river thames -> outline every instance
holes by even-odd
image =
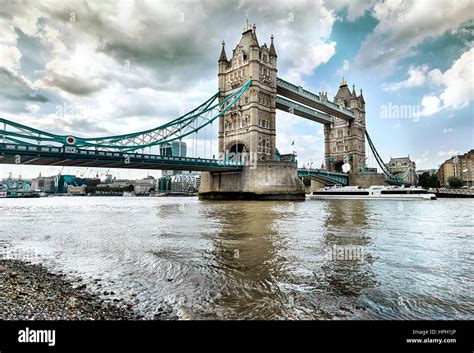
[[[474,199],[439,199],[435,201],[386,201],[346,200],[291,202],[201,201],[196,198],[120,197],[49,197],[37,199],[0,199],[0,240],[3,245],[3,256],[21,258],[45,265],[49,270],[66,272],[73,278],[80,277],[96,292],[113,291],[118,297],[137,297],[137,311],[150,319],[162,305],[172,307],[181,319],[474,319]],[[101,279],[101,288],[95,281]]]

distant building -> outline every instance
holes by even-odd
[[[97,185],[98,190],[102,189],[111,188],[126,188],[133,184],[134,190],[135,195],[146,194],[155,191],[156,187],[157,181],[153,176],[149,176],[145,178],[138,180],[121,179],[111,178],[107,178],[104,183]]]
[[[405,174],[409,169],[408,174],[403,180],[412,184],[416,184],[417,180],[416,170],[416,166],[415,162],[411,161],[409,156],[405,157],[391,158],[388,164],[386,164],[389,171],[396,177],[400,177]]]
[[[462,179],[465,186],[473,186],[474,180],[474,149],[471,150],[462,155],[458,156],[459,164],[459,177]]]
[[[170,157],[187,157],[187,146],[185,142],[179,141],[173,141],[173,142],[161,145],[160,148],[160,155]],[[163,170],[162,175],[163,177],[180,174],[188,174],[188,171],[174,170]]]
[[[98,188],[103,188],[108,186],[111,187],[126,187],[134,183],[132,182],[134,181],[127,179],[116,179],[114,176],[113,179],[110,175],[110,179],[108,176],[106,179],[104,182],[104,183],[97,185]]]
[[[178,156],[185,157],[187,153],[187,146],[185,142],[175,141],[173,141],[173,142],[161,145],[160,146],[160,154],[163,156]]]
[[[2,188],[6,191],[10,190],[10,191],[14,190],[21,191],[28,191],[32,189],[31,184],[31,180],[22,178],[21,175],[17,178],[13,178],[10,172],[9,178],[5,178],[0,181],[0,184],[2,184]]]
[[[54,193],[55,191],[55,178],[57,177],[45,177],[41,176],[41,172],[37,178],[33,178],[31,182],[31,186],[33,190],[46,193]]]
[[[456,166],[454,162],[454,157],[452,158],[447,160],[443,163],[440,166],[438,170],[438,179],[441,187],[445,187],[449,186],[448,180],[450,177],[454,177],[456,174]]]
[[[31,179],[31,189],[37,191],[47,193],[69,193],[68,186],[80,186],[84,185],[89,186],[95,186],[100,183],[100,179],[96,178],[80,178],[73,175],[61,175],[49,176],[43,177],[40,172],[38,177]]]
[[[201,173],[192,172],[185,174],[179,174],[168,176],[164,176],[157,180],[157,192],[188,192],[194,193],[198,191],[201,183]]]
[[[86,191],[85,191],[87,186],[85,185],[78,186],[68,185],[67,188],[67,193],[70,195],[85,195]]]
[[[140,180],[136,180],[132,183],[134,186],[134,193],[137,195],[143,194],[147,194],[153,191],[155,191],[156,185],[156,181],[154,177],[152,176],[147,176],[149,177]]]
[[[440,166],[438,170],[438,178],[442,187],[448,187],[449,183],[448,181],[449,177],[456,177],[462,179],[465,186],[474,186],[474,149],[471,150],[462,155],[454,156],[447,160],[442,164]]]

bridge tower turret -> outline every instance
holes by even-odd
[[[265,44],[259,45],[256,33],[256,26],[247,24],[238,43],[232,52],[232,56],[228,60],[223,42],[218,64],[219,99],[224,99],[233,93],[250,80],[252,84],[240,98],[238,103],[229,108],[219,119],[218,145],[220,159],[243,161],[241,171],[204,172],[202,174],[198,197],[208,199],[236,199],[303,200],[305,196],[303,184],[297,173],[297,164],[294,158],[282,156],[276,159],[275,130],[277,83],[277,56],[272,35],[270,47]]]
[[[239,103],[227,111],[219,120],[219,153],[222,158],[240,158],[242,153],[252,161],[274,160],[276,152],[275,141],[276,90],[277,58],[272,35],[270,47],[265,44],[259,45],[256,33],[256,26],[247,24],[241,38],[232,53],[232,57],[228,61],[223,44],[218,63],[219,69],[218,75],[219,87],[222,99],[231,94],[250,79],[252,79],[252,85],[240,99]]]
[[[364,172],[365,168],[365,161],[366,157],[365,150],[365,132],[366,128],[365,115],[365,101],[362,92],[357,97],[354,84],[351,92],[348,87],[347,82],[343,79],[334,100],[334,102],[354,112],[354,119],[349,121],[334,117],[334,123],[329,125],[325,125],[324,131],[325,141],[325,165],[327,170],[332,171],[342,171],[342,167],[344,163],[349,163],[351,168],[350,173]]]

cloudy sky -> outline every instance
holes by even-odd
[[[0,0],[0,114],[4,118],[56,133],[84,136],[96,136],[130,132],[150,128],[176,117],[198,105],[217,91],[217,61],[223,39],[226,43],[228,56],[238,42],[247,19],[256,24],[259,43],[269,42],[273,33],[278,57],[278,76],[317,92],[324,90],[333,98],[343,77],[358,90],[362,87],[366,102],[368,131],[386,162],[392,156],[411,156],[419,169],[434,168],[452,155],[474,148],[473,116],[474,4],[471,0],[381,1],[372,0],[216,1],[185,0],[169,1],[36,1]],[[297,151],[300,164],[312,162],[317,166],[321,165],[323,154],[322,126],[282,112],[277,112],[277,146],[282,153]],[[57,173],[60,168],[0,165],[0,177],[6,177],[9,172],[26,177]],[[218,137],[215,127],[201,133],[190,145],[190,155],[208,153],[217,146],[216,140],[205,147],[204,135]],[[120,177],[142,177],[147,171],[110,171]],[[63,173],[76,173],[79,168],[67,168]],[[368,163],[373,166],[375,161],[369,153]]]

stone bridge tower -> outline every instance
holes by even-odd
[[[341,105],[354,112],[355,116],[352,121],[348,121],[334,117],[334,124],[325,125],[324,129],[325,149],[325,168],[329,171],[342,171],[342,167],[344,163],[349,163],[351,168],[350,173],[364,172],[366,163],[365,144],[365,132],[366,128],[365,113],[365,102],[361,89],[359,97],[356,95],[355,86],[352,87],[352,91],[349,90],[347,83],[344,78],[340,84],[338,92],[334,98],[334,102]]]
[[[232,56],[228,61],[223,42],[218,64],[218,82],[221,98],[227,97],[252,78],[252,83],[248,90],[241,96],[240,101],[219,118],[219,127],[218,140],[220,159],[240,160],[244,162],[241,171],[203,172],[198,197],[205,199],[242,199],[275,200],[305,200],[304,186],[297,174],[297,162],[293,159],[277,158],[275,142],[276,128],[275,124],[277,85],[277,57],[272,36],[270,46],[259,45],[256,34],[256,26],[247,24],[242,34],[240,41],[232,52]]]
[[[219,132],[218,137],[220,158],[243,158],[248,158],[252,161],[265,161],[274,160],[276,152],[275,141],[275,117],[277,88],[276,84],[277,70],[277,58],[272,35],[270,48],[266,43],[260,46],[257,39],[255,25],[251,26],[247,23],[240,41],[232,52],[232,56],[228,61],[223,41],[220,56],[218,62],[218,81],[222,99],[231,94],[251,78],[253,82],[251,86],[236,105],[219,118]]]

